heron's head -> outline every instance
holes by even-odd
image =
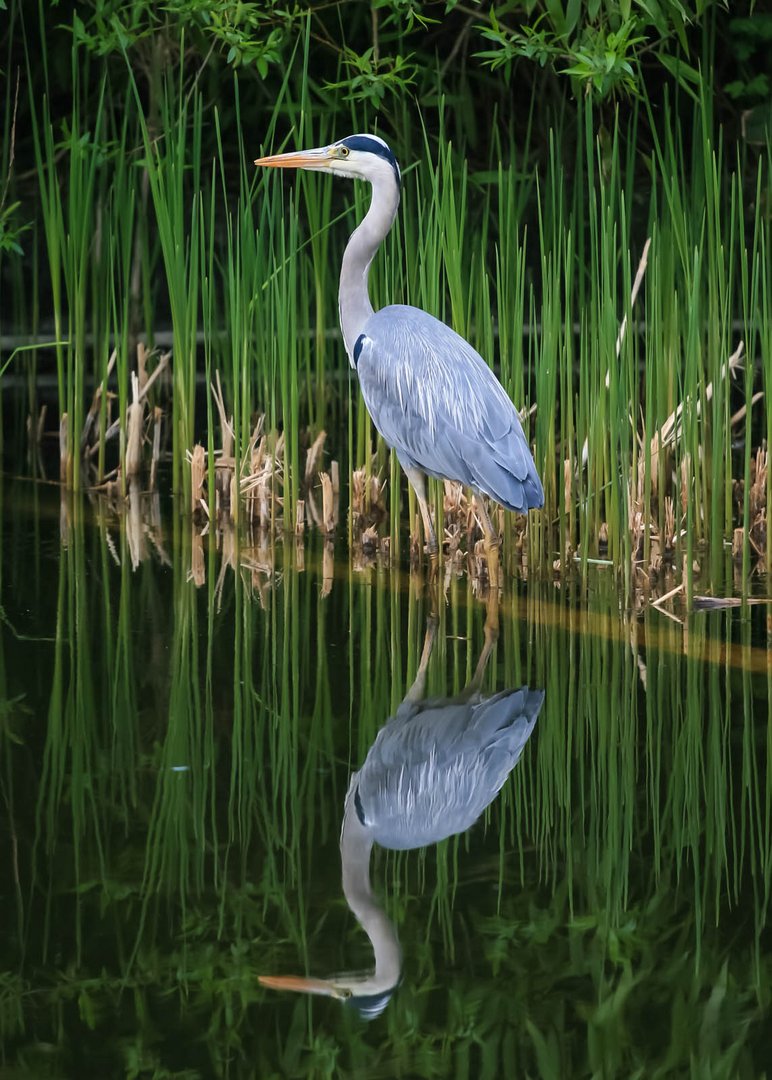
[[[401,180],[400,169],[395,157],[388,145],[378,136],[367,134],[356,134],[324,147],[263,157],[255,161],[255,165],[282,168],[297,168],[325,172],[351,179],[362,179],[374,183],[382,179],[394,179],[399,187]]]
[[[383,988],[373,976],[342,975],[327,979],[296,976],[259,976],[258,981],[266,988],[283,991],[290,991],[332,997],[348,1007],[353,1009],[365,1020],[372,1020],[384,1011],[394,993],[396,986]]]

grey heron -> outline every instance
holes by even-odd
[[[346,799],[340,841],[343,890],[346,902],[371,941],[375,962],[374,970],[363,974],[347,973],[324,979],[300,976],[260,976],[259,981],[268,988],[332,996],[353,1005],[367,1019],[378,1015],[387,1005],[401,978],[402,958],[397,932],[372,889],[369,866],[373,843],[392,850],[407,850],[430,845],[471,827],[497,795],[520,758],[541,710],[545,693],[524,687],[502,691],[486,699],[479,691],[494,637],[486,632],[486,643],[473,678],[461,695],[448,698],[425,699],[426,674],[437,625],[433,619],[429,622],[416,678],[396,712],[380,730],[361,768],[351,776]]]
[[[458,481],[473,490],[489,558],[495,554],[499,539],[481,497],[487,495],[508,509],[521,513],[543,506],[543,489],[517,411],[494,373],[475,349],[451,328],[421,309],[404,305],[389,305],[375,312],[369,299],[368,271],[377,250],[392,226],[400,201],[401,175],[395,156],[381,137],[359,133],[325,147],[258,158],[255,165],[320,171],[347,178],[367,180],[373,188],[369,210],[351,236],[343,256],[339,286],[339,318],[349,362],[357,371],[363,398],[377,430],[395,452],[418,498],[429,555],[436,561],[438,545],[427,502],[426,476]]]

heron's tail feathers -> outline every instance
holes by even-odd
[[[544,700],[544,691],[524,687],[516,690],[505,690],[474,707],[473,729],[481,747],[503,749],[519,756],[533,730]]]
[[[510,510],[521,513],[542,507],[544,502],[543,488],[528,446],[523,435],[513,431],[507,438],[498,440],[494,443],[476,443],[467,438],[463,449],[469,485],[488,495]]]

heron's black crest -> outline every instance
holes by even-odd
[[[353,135],[341,140],[341,144],[346,146],[351,150],[371,153],[386,160],[392,167],[398,186],[401,186],[401,172],[395,156],[387,144],[378,138],[367,135]]]
[[[354,345],[353,352],[353,356],[354,366],[356,367],[366,338],[365,334],[361,334],[357,339]]]

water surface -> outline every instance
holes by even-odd
[[[624,604],[609,571],[593,570],[589,583],[509,580],[497,612],[477,598],[463,577],[436,604],[421,578],[380,563],[354,570],[341,539],[332,554],[315,535],[296,545],[200,536],[169,503],[130,521],[84,500],[60,500],[58,488],[2,482],[0,690],[0,892],[5,930],[0,943],[0,1076],[268,1077],[345,1076],[759,1076],[772,1069],[769,1014],[772,950],[767,924],[772,866],[772,685],[765,609],[692,613],[682,626],[649,607]],[[347,803],[352,775],[385,748],[397,773],[415,729],[404,715],[406,694],[442,750],[452,729],[468,751],[470,706],[527,688],[512,716],[491,724],[501,791],[467,788],[474,823],[447,820],[447,838],[433,844],[427,821],[444,796],[424,787],[418,815],[380,830],[365,866],[399,972],[393,986],[376,988],[363,1009],[356,993],[331,997],[266,988],[259,976],[371,974],[374,947],[345,900],[339,849],[343,819],[371,827],[373,810]],[[408,746],[378,733],[402,715],[409,730]]]

